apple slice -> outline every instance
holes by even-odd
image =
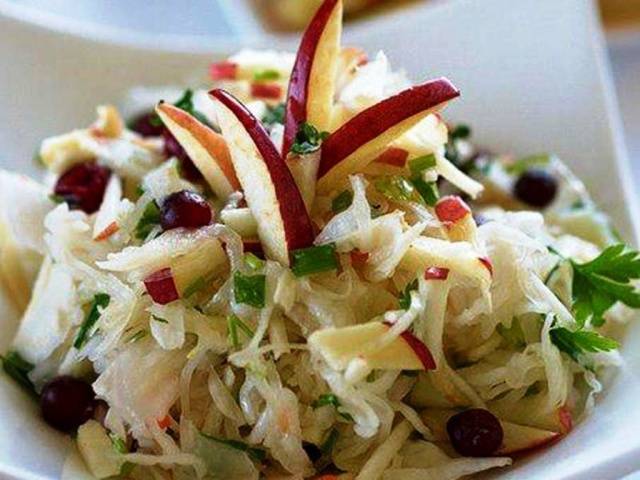
[[[367,63],[368,59],[366,52],[362,49],[357,47],[343,47],[339,53],[336,80],[336,90],[339,91],[354,77],[358,67]]]
[[[435,213],[444,226],[451,241],[466,241],[474,244],[476,240],[477,227],[470,208],[459,196],[447,196],[440,199],[435,206]]]
[[[247,203],[258,225],[258,234],[268,257],[276,260],[285,265],[289,265],[289,251],[312,246],[314,238],[313,226],[302,197],[293,177],[286,164],[261,123],[234,97],[224,90],[217,89],[210,92],[215,101],[219,124],[228,143],[234,167],[244,191]]]
[[[165,125],[177,140],[190,158],[203,175],[215,194],[222,199],[227,198],[229,194],[241,188],[235,173],[227,145],[223,137],[185,111],[168,103],[161,102],[156,106],[156,111]]]
[[[288,89],[282,153],[286,156],[289,151],[300,126],[304,122],[310,123],[320,131],[327,131],[331,127],[333,95],[334,95],[342,26],[342,0],[325,0],[317,11],[303,35],[292,71]]]
[[[328,192],[337,182],[351,173],[359,171],[372,161],[392,142],[409,130],[428,115],[438,111],[450,100],[459,96],[459,90],[446,78],[440,78],[405,90],[366,109],[355,116],[330,135],[322,144],[319,174],[318,190],[324,193]]]
[[[122,185],[118,175],[112,174],[106,187],[102,202],[95,219],[93,231],[93,239],[96,241],[104,241],[119,230],[118,217],[119,209],[121,204],[122,192]]]
[[[307,211],[311,211],[315,197],[317,176],[320,158],[320,152],[316,151],[312,153],[304,155],[290,155],[286,157],[286,163],[291,172],[303,198]]]
[[[559,439],[562,435],[557,432],[526,426],[516,424],[511,422],[501,421],[503,432],[503,443],[499,450],[494,454],[499,455],[508,455],[541,447]]]
[[[309,338],[308,342],[312,349],[317,350],[334,370],[345,370],[353,359],[360,358],[364,359],[370,368],[375,369],[430,370],[435,369],[435,363],[426,345],[411,333],[406,331],[385,347],[371,354],[362,355],[358,349],[362,345],[374,341],[389,330],[390,325],[382,322],[370,322],[365,324],[336,328],[328,328],[316,331]]]
[[[249,208],[235,208],[233,209],[224,209],[220,211],[220,217],[223,223],[231,228],[243,238],[255,238],[257,235],[257,223]]]

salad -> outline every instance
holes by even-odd
[[[94,478],[255,480],[260,479],[386,480],[453,479],[512,464],[512,456],[560,441],[592,410],[606,375],[622,362],[616,339],[640,306],[640,254],[625,245],[579,181],[559,159],[547,153],[518,158],[477,147],[468,126],[448,124],[440,112],[461,93],[446,77],[412,85],[403,72],[393,71],[382,52],[370,58],[361,49],[341,46],[342,1],[324,0],[303,35],[297,55],[246,50],[210,66],[207,86],[178,92],[139,88],[130,93],[128,122],[114,106],[99,106],[93,125],[44,140],[37,156],[48,172],[43,183],[6,171],[0,171],[0,283],[21,321],[10,351],[1,356],[4,371],[35,398],[48,425],[75,436],[77,449]]]

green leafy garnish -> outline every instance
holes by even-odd
[[[404,310],[408,310],[410,306],[411,302],[411,292],[418,289],[418,280],[416,279],[406,285],[404,291],[400,295],[399,300],[399,304],[400,308]]]
[[[128,449],[124,440],[116,434],[114,433],[109,433],[109,437],[116,452],[121,453],[119,454],[124,454],[128,453]]]
[[[256,81],[266,81],[277,80],[280,78],[280,74],[277,70],[271,69],[266,69],[264,70],[259,70],[254,73],[253,78]]]
[[[229,337],[234,348],[239,348],[240,346],[238,331],[239,329],[249,339],[253,337],[254,333],[241,319],[234,314],[228,316],[227,321],[227,326]]]
[[[434,154],[429,154],[410,160],[408,163],[412,175],[416,175],[421,174],[425,170],[436,167],[436,158]]]
[[[618,301],[632,308],[640,308],[640,294],[629,281],[640,278],[640,253],[630,249],[623,244],[607,247],[599,256],[590,262],[580,264],[570,259],[573,270],[572,292],[574,316],[581,327],[590,319],[593,326],[601,326],[604,322],[603,314]]]
[[[547,154],[537,154],[524,157],[517,160],[504,168],[509,173],[513,175],[520,175],[531,168],[536,167],[542,167],[547,166],[550,162],[551,157]]]
[[[236,303],[246,304],[256,308],[263,308],[265,305],[266,275],[245,275],[239,272],[235,272],[233,281],[234,285],[234,295]]]
[[[154,227],[158,226],[160,223],[160,209],[157,203],[153,200],[147,204],[139,221],[135,228],[135,237],[139,240],[145,240]]]
[[[556,327],[550,330],[550,336],[553,343],[562,351],[568,354],[574,361],[578,362],[581,355],[589,352],[593,353],[610,351],[618,348],[618,344],[615,340],[603,336],[596,332],[584,330],[580,330],[572,331],[563,327]]]
[[[431,206],[435,206],[439,199],[439,191],[436,182],[427,182],[419,175],[411,177],[411,181],[413,185],[427,205]]]
[[[285,103],[279,103],[278,105],[272,106],[267,105],[267,109],[266,112],[262,118],[262,123],[269,125],[280,124],[284,124],[285,108]]]
[[[353,200],[353,194],[350,190],[345,190],[336,196],[332,201],[332,210],[334,214],[340,213],[348,209],[351,204]]]
[[[190,89],[186,89],[181,98],[173,105],[185,111],[193,116],[201,122],[207,125],[209,124],[208,119],[200,112],[196,110],[193,101],[193,91]]]
[[[260,462],[264,461],[266,458],[266,451],[263,449],[249,446],[247,443],[237,440],[223,439],[209,435],[205,434],[201,432],[201,435],[207,439],[217,442],[237,450],[243,451],[244,452],[255,461]]]
[[[295,250],[291,252],[291,256],[292,264],[291,269],[295,276],[299,277],[326,271],[335,270],[338,266],[338,262],[335,245],[329,244],[327,245],[315,246],[307,248]]]
[[[327,132],[320,132],[311,124],[303,122],[300,126],[294,140],[294,142],[291,147],[291,152],[299,155],[312,153],[320,148],[321,141],[325,139],[330,134]]]
[[[408,201],[416,199],[416,191],[412,183],[403,177],[398,175],[393,175],[379,178],[375,181],[374,185],[377,191],[381,193],[389,199],[397,201]]]
[[[445,146],[445,157],[456,165],[460,166],[462,160],[460,152],[459,152],[456,144],[457,140],[467,139],[471,134],[471,130],[469,126],[463,124],[459,124],[450,131],[448,140]]]
[[[333,406],[341,417],[349,421],[353,421],[353,418],[350,414],[340,411],[339,408],[341,405],[339,400],[336,395],[331,393],[329,394],[323,394],[319,396],[317,400],[312,403],[312,408],[315,409],[328,405]]]
[[[468,125],[464,124],[458,124],[453,128],[449,134],[450,138],[455,139],[468,139],[471,135],[471,129]]]
[[[27,361],[17,352],[11,351],[4,356],[0,355],[0,359],[3,369],[7,375],[32,394],[36,394],[34,386],[27,374],[34,368],[34,365]]]
[[[91,330],[98,320],[101,314],[101,309],[108,307],[110,300],[110,295],[103,293],[99,293],[95,295],[87,315],[81,326],[75,339],[73,345],[76,349],[80,349],[85,343]]]

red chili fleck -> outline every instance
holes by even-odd
[[[439,200],[435,207],[435,212],[439,220],[445,222],[450,222],[454,223],[460,220],[466,215],[471,213],[471,210],[461,198],[457,196],[446,196]]]
[[[214,80],[232,80],[236,79],[238,67],[238,65],[232,62],[226,61],[222,61],[224,62],[213,63],[210,65],[209,72],[210,77]]]
[[[448,278],[449,270],[450,269],[438,267],[430,267],[425,270],[424,278],[427,280],[445,280]]]
[[[374,160],[377,163],[382,163],[403,168],[405,166],[409,153],[407,150],[401,148],[393,147],[389,147]]]
[[[491,275],[493,275],[493,266],[491,260],[487,257],[479,257],[479,261],[485,266]]]
[[[356,249],[350,252],[350,257],[351,263],[353,267],[359,268],[364,266],[368,260],[370,254],[367,252],[362,252]]]
[[[282,92],[282,87],[278,84],[254,83],[251,86],[251,97],[270,99],[280,99]]]
[[[143,280],[147,291],[155,303],[161,304],[162,305],[167,304],[180,298],[172,273],[171,269],[167,267],[152,273]]]

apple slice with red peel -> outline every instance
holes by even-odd
[[[300,126],[304,122],[310,123],[320,131],[328,131],[332,120],[332,108],[338,62],[342,24],[342,0],[325,0],[317,11],[303,35],[292,71],[288,88],[282,154],[288,154]]]
[[[459,91],[447,78],[440,78],[407,89],[372,106],[359,113],[326,138],[322,144],[319,174],[318,190],[326,193],[343,178],[350,174],[361,170],[378,156],[391,143],[414,126],[428,115],[438,111],[445,106],[448,101],[460,95]]]
[[[309,338],[308,342],[311,348],[318,352],[334,370],[345,370],[351,361],[358,358],[365,360],[370,368],[376,369],[431,370],[435,368],[435,363],[426,345],[407,330],[388,345],[373,353],[361,354],[359,350],[360,346],[377,339],[389,330],[390,325],[382,322],[370,322],[365,324],[336,328],[328,328],[316,331]]]
[[[477,231],[477,227],[470,208],[459,196],[447,196],[440,199],[435,206],[435,214],[442,223],[447,231],[447,235],[451,241],[467,241],[475,244]]]
[[[320,159],[319,150],[306,155],[290,155],[286,157],[286,162],[296,182],[304,201],[307,211],[311,211],[315,197],[317,174]]]
[[[93,239],[96,241],[104,241],[119,230],[118,216],[122,194],[122,184],[117,175],[112,174],[106,187],[102,202],[96,216],[93,231]]]
[[[218,197],[224,199],[231,193],[241,188],[235,173],[227,145],[223,137],[185,111],[173,105],[161,101],[156,107],[156,111],[165,125],[184,149],[190,158],[203,175],[207,182]]]
[[[381,163],[401,168],[405,168],[406,163],[409,153],[407,150],[401,148],[390,146],[379,155],[373,162]]]
[[[511,422],[501,421],[503,432],[503,443],[499,450],[494,453],[497,455],[508,455],[523,452],[541,447],[557,440],[563,435],[557,432],[526,426],[516,424]]]
[[[285,265],[289,265],[289,251],[312,246],[314,238],[313,225],[306,209],[302,196],[286,163],[270,139],[268,134],[260,122],[235,97],[223,90],[217,89],[210,92],[214,99],[219,123],[229,147],[233,164],[244,192],[247,203],[258,225],[258,233],[268,258],[274,259]]]

